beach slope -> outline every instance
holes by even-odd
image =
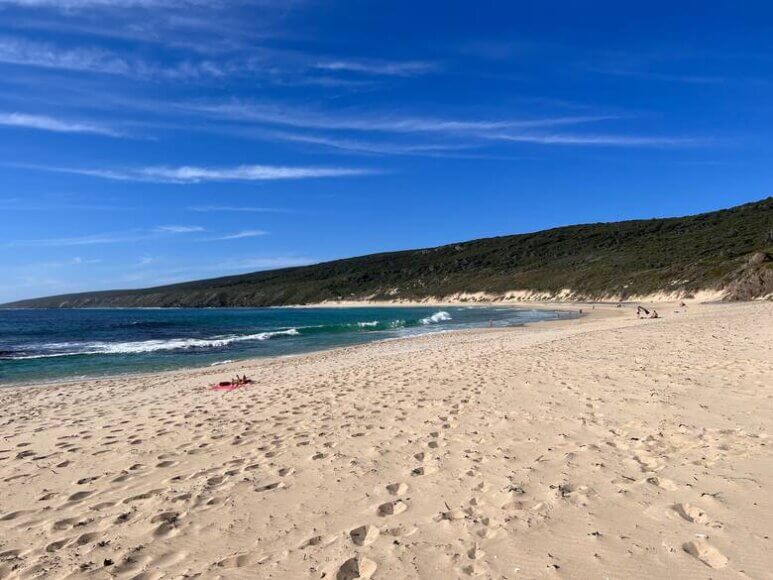
[[[544,323],[523,328],[468,331],[371,344],[290,358],[257,360],[230,366],[48,386],[0,388],[0,578],[382,578],[764,578],[773,575],[773,457],[768,437],[773,415],[773,304],[767,302],[659,308],[661,320],[637,320],[631,308],[598,307],[580,320]],[[207,386],[238,373],[247,373],[256,384],[230,392],[211,391]]]

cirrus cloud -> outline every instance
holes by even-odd
[[[305,179],[372,175],[379,172],[373,169],[357,168],[308,166],[304,167],[261,165],[242,165],[231,167],[210,168],[193,166],[170,167],[166,166],[154,166],[131,169],[99,169],[30,165],[23,165],[27,168],[95,177],[112,180],[156,183],[193,184],[206,182],[294,180]]]
[[[9,113],[4,113],[0,112],[0,126],[18,128],[65,133],[84,133],[109,136],[114,137],[120,137],[122,134],[108,127],[92,123],[73,122],[42,115],[34,115],[15,112]]]
[[[249,238],[268,235],[268,232],[263,230],[246,230],[215,238],[213,239],[221,241],[225,240],[233,240],[240,239]]]

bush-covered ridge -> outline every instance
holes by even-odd
[[[761,201],[719,211],[685,217],[577,225],[524,234],[483,239],[426,249],[376,254],[312,265],[136,290],[121,290],[75,294],[21,301],[5,306],[24,307],[179,307],[267,306],[314,303],[332,300],[412,300],[480,292],[497,295],[516,290],[556,295],[569,288],[574,298],[596,299],[676,292],[686,295],[703,290],[724,289],[728,298],[749,299],[773,294],[773,197]]]

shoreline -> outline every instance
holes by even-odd
[[[421,339],[428,335],[442,333],[461,333],[497,330],[509,330],[506,328],[490,329],[486,327],[442,330],[407,336],[383,338],[352,345],[343,345],[317,349],[298,353],[247,357],[243,359],[203,366],[185,366],[162,370],[128,372],[97,376],[83,376],[61,379],[54,378],[33,382],[22,382],[0,383],[0,392],[7,389],[43,388],[64,386],[92,381],[119,380],[123,378],[151,378],[157,375],[166,375],[170,373],[191,372],[199,372],[209,369],[223,370],[224,373],[236,373],[236,367],[265,360],[280,360],[307,356],[344,349],[362,347],[383,342]],[[455,304],[394,304],[380,303],[372,304],[360,304],[361,307],[426,307],[464,307],[467,305]],[[490,304],[468,305],[480,308],[505,307],[545,310],[570,311],[571,304],[564,304],[565,308],[531,308],[527,305],[515,304],[502,305]],[[524,323],[510,328],[519,328],[546,323],[560,322],[560,320],[550,319]],[[353,308],[357,306],[341,305],[309,305],[304,308]],[[576,320],[591,313],[585,313],[563,320]],[[294,307],[279,307],[283,308],[296,308]]]

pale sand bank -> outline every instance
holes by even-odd
[[[264,359],[222,367],[43,387],[0,388],[0,577],[5,578],[345,578],[358,570],[375,578],[768,578],[773,576],[773,457],[767,436],[773,422],[773,304],[689,305],[687,313],[660,306],[661,320],[636,320],[631,309],[598,308],[582,319],[511,329],[449,333],[365,345],[283,359]],[[229,393],[207,391],[206,386],[238,372],[254,377],[258,385]]]

